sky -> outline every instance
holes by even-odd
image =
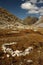
[[[20,18],[23,19],[27,17],[28,16],[33,16],[38,17],[43,16],[43,0],[0,0],[0,7],[4,8],[10,12],[14,15],[15,15]]]

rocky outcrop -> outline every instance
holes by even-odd
[[[13,15],[6,10],[2,8],[0,8],[0,29],[1,27],[4,28],[10,28],[14,27],[14,23],[16,22],[20,22],[21,20],[17,17]]]
[[[23,20],[23,24],[27,25],[31,25],[35,23],[37,23],[35,22],[39,19],[35,17],[29,17],[29,16]]]

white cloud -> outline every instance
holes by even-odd
[[[39,12],[43,12],[43,8],[42,6],[39,10]]]
[[[36,14],[40,12],[35,10],[31,10],[27,12],[31,14]]]
[[[38,7],[37,6],[32,4],[29,2],[24,2],[26,3],[22,3],[21,6],[22,9],[38,9]]]
[[[43,0],[40,0],[39,3],[43,3]]]
[[[30,2],[35,3],[38,1],[36,0],[30,0]]]
[[[37,3],[37,0],[30,0],[28,1],[27,1],[21,4],[21,8],[27,10],[28,13],[33,14],[38,14],[43,15],[43,5],[42,7],[38,7],[35,3]],[[41,2],[43,3],[43,0],[39,0],[38,3],[42,3]]]
[[[43,16],[43,13],[40,13],[40,16]]]
[[[43,0],[27,0],[30,2],[35,3],[39,2],[37,3],[43,3]]]

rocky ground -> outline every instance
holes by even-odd
[[[41,33],[42,31],[43,30],[39,31],[32,30],[28,29],[30,30],[22,30],[17,33],[18,32],[14,33],[13,31],[13,34],[10,30],[10,32],[6,31],[8,32],[4,32],[0,31],[1,32],[3,33],[1,34],[0,35],[0,65],[43,65],[43,33]]]

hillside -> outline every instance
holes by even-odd
[[[1,12],[0,17],[0,65],[43,65],[43,27],[39,27],[39,25],[37,28],[36,24],[38,20],[39,21],[38,19],[33,17],[29,17],[24,20],[23,21],[10,13],[4,9],[0,8],[0,14]],[[33,24],[35,25],[32,25]]]
[[[20,22],[22,20],[17,17],[13,15],[6,10],[2,8],[0,8],[0,29],[1,27],[4,28],[9,28],[10,26],[10,28],[14,27],[14,23],[16,22]]]
[[[21,65],[19,64],[24,65],[29,65],[27,64],[32,65],[43,65],[43,34],[40,32],[39,31],[35,32],[32,30],[23,30],[18,33],[13,33],[15,34],[11,33],[13,34],[9,33],[11,34],[6,34],[0,35],[0,65],[11,65],[9,64],[18,65],[16,64]]]
[[[43,27],[43,16],[41,16],[38,21],[34,24],[33,25],[37,27]]]
[[[26,27],[28,25],[28,26],[33,24],[36,23],[36,22],[39,19],[35,17],[29,17],[29,16],[23,20],[19,19],[18,17],[15,16],[16,16],[10,13],[9,11],[6,10],[6,9],[0,8],[0,27],[1,29],[7,28],[8,29],[10,28],[11,29],[12,28],[18,27],[18,26],[22,28],[22,27],[24,27],[24,26]],[[26,25],[26,26],[25,26]]]
[[[31,17],[29,16],[23,20],[23,23],[26,25],[31,25],[35,23],[37,23],[35,22],[39,19],[35,17]]]

